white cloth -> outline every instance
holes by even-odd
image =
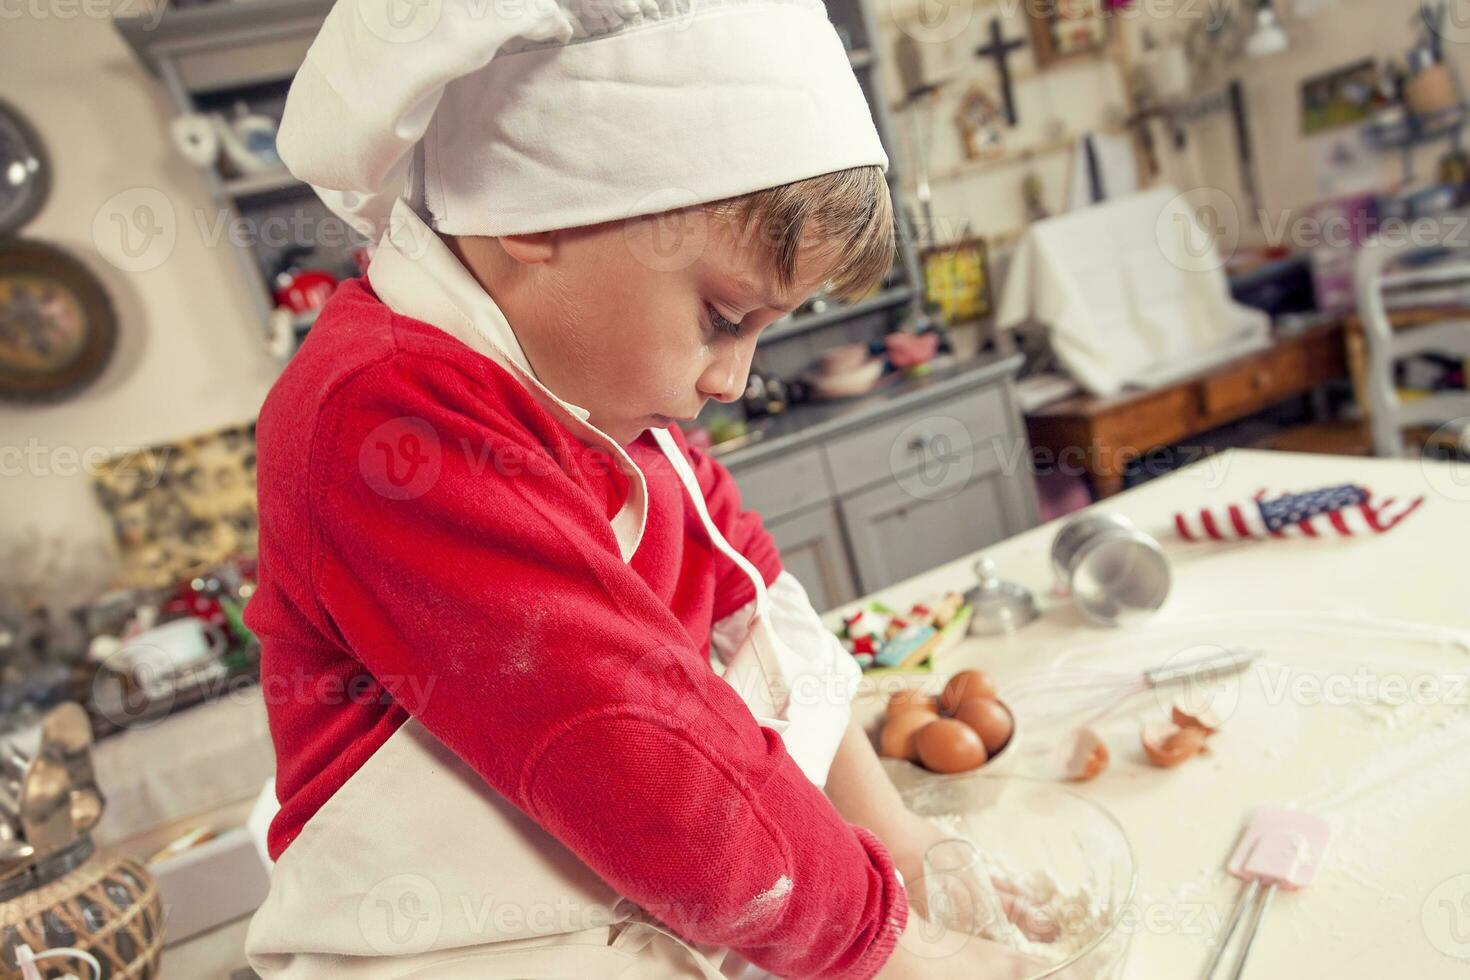
[[[454,234],[503,235],[582,226],[714,201],[850,167],[888,164],[868,105],[822,0],[533,0],[506,4],[472,0],[434,0],[406,5],[373,0],[338,0],[326,18],[290,88],[277,140],[278,153],[293,174],[315,187],[327,206],[376,242],[399,196],[422,201],[435,229]]]
[[[1031,319],[1047,326],[1058,359],[1084,388],[1096,395],[1113,395],[1129,384],[1147,388],[1267,345],[1269,317],[1232,299],[1214,237],[1218,230],[1204,228],[1187,199],[1172,187],[1161,187],[1032,224],[1010,264],[997,316],[997,326],[1009,330]]]

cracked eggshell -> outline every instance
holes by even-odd
[[[1070,734],[1062,743],[1062,764],[1065,777],[1072,781],[1088,781],[1095,778],[1107,769],[1110,759],[1110,753],[1100,736],[1092,728],[1082,728]]]
[[[1177,701],[1173,704],[1171,713],[1174,724],[1182,728],[1193,728],[1202,730],[1207,734],[1213,734],[1221,728],[1221,721],[1216,713],[1207,708],[1201,709],[1194,709]]]
[[[1143,726],[1141,740],[1145,754],[1154,765],[1167,768],[1177,766],[1200,752],[1204,746],[1208,734],[1202,729],[1181,727],[1169,721],[1154,721]]]

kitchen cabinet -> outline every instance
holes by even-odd
[[[995,453],[988,449],[978,461],[974,455],[950,461],[932,483],[917,481],[916,473],[843,498],[839,506],[851,548],[860,593],[868,593],[911,577],[961,555],[974,552],[1029,526],[1024,513],[1016,510]]]
[[[760,440],[722,458],[740,488],[744,508],[759,513],[782,554],[783,564],[805,586],[816,609],[829,609],[1035,526],[1038,510],[1029,447],[1011,382],[1020,358],[992,358],[949,366],[918,382],[899,382],[864,399],[842,403],[800,406],[766,423]]]
[[[766,527],[780,551],[783,565],[805,588],[814,608],[824,610],[849,602],[859,595],[853,576],[853,568],[836,507],[829,504],[815,509],[767,522]]]

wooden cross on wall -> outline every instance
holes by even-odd
[[[1013,127],[1017,124],[1017,119],[1011,74],[1008,59],[1009,53],[1025,47],[1026,43],[1023,39],[1004,40],[1000,18],[992,18],[989,26],[990,42],[975,49],[976,56],[980,58],[993,57],[1000,82],[1003,108],[1007,124]]]

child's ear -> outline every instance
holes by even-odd
[[[524,264],[538,264],[547,262],[553,257],[555,232],[542,232],[525,234],[500,236],[498,240],[505,252],[515,260]]]

